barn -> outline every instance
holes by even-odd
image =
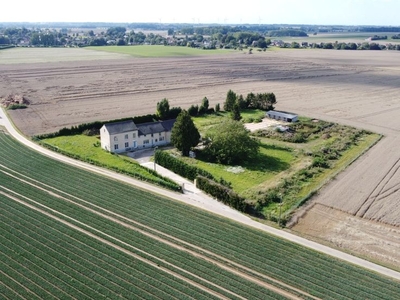
[[[298,116],[299,115],[291,113],[282,111],[279,111],[271,110],[266,112],[267,116],[272,119],[279,120],[287,122],[294,122],[298,121]]]

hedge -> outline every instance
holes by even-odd
[[[200,175],[210,179],[215,180],[212,174],[199,168],[190,165],[174,157],[165,151],[157,150],[155,152],[155,159],[156,163],[183,177],[188,179],[194,181],[198,175]]]
[[[147,115],[118,119],[103,122],[97,121],[88,123],[84,123],[77,126],[73,126],[69,128],[65,127],[56,132],[52,133],[44,134],[35,136],[36,139],[43,139],[57,137],[62,136],[66,136],[82,134],[86,130],[94,130],[92,129],[99,130],[106,123],[110,123],[126,121],[131,120],[136,124],[138,124],[156,121],[159,119],[156,115],[149,114]]]
[[[214,197],[219,201],[236,209],[244,212],[247,208],[247,204],[245,203],[245,199],[241,197],[237,194],[227,187],[220,184],[212,180],[202,176],[196,176],[196,187],[202,190],[206,193]]]

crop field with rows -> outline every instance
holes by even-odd
[[[400,297],[400,283],[374,273],[204,211],[62,163],[48,158],[23,146],[4,133],[0,132],[0,282],[0,299],[99,299],[103,298],[116,299],[126,298],[135,299],[377,299],[396,299]]]

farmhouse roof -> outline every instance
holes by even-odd
[[[132,120],[128,120],[130,121],[124,121],[112,123],[104,124],[105,127],[111,136],[111,134],[116,134],[133,131],[138,130],[137,126],[136,126]]]
[[[174,123],[175,123],[175,119],[171,120],[170,120],[158,122],[152,122],[140,124],[137,125],[139,131],[139,135],[144,135],[158,133],[169,131],[171,131]]]
[[[288,118],[292,118],[292,119],[296,117],[297,117],[297,115],[289,112],[281,111],[269,110],[271,111],[267,111],[268,116],[270,114],[277,116],[285,117]]]
[[[170,120],[162,121],[162,125],[166,130],[167,131],[171,131],[174,124],[176,120],[177,119],[172,119]]]

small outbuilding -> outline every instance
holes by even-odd
[[[282,111],[279,111],[271,110],[266,112],[267,116],[272,119],[279,120],[287,122],[294,122],[298,121],[298,116],[299,115],[291,113]]]

